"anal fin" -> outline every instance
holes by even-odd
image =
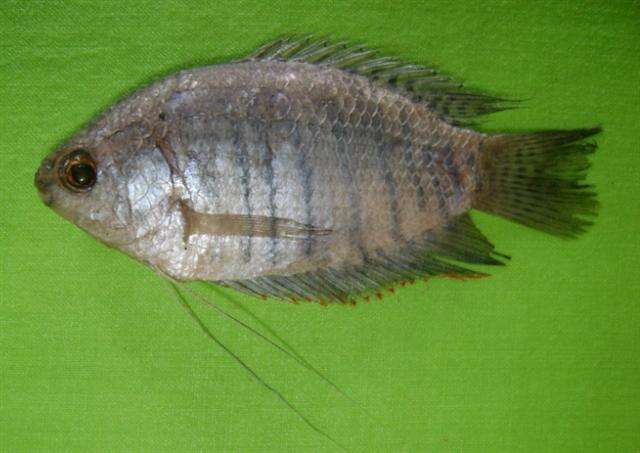
[[[427,276],[448,276],[458,278],[472,278],[481,277],[487,274],[470,269],[464,264],[502,265],[507,256],[496,252],[494,247],[473,223],[468,214],[463,214],[437,230],[426,233],[420,242],[407,244],[399,251],[390,253],[379,250],[366,262],[360,265],[336,266],[327,266],[316,270],[289,275],[269,275],[245,280],[223,281],[219,283],[253,295],[296,301],[303,300],[314,300],[323,303],[331,302],[354,303],[356,299],[373,294],[379,294],[386,289]]]

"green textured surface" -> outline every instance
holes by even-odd
[[[251,299],[227,292],[276,330],[366,408],[366,414],[280,354],[209,311],[199,310],[208,325],[327,432],[355,451],[637,451],[640,446],[640,265],[639,261],[640,195],[640,2],[523,2],[519,1],[393,2],[213,2],[13,1],[0,4],[0,152],[1,160],[0,451],[159,451],[228,450],[331,451],[336,448],[312,431],[201,334],[169,296],[163,283],[147,268],[100,244],[41,205],[31,181],[41,158],[92,116],[125,93],[175,69],[236,57],[280,33],[312,31],[360,41],[417,62],[432,62],[473,86],[529,100],[523,109],[498,114],[484,122],[487,131],[604,125],[590,180],[597,184],[603,209],[595,227],[579,241],[561,241],[488,216],[474,216],[485,233],[514,260],[487,280],[464,282],[439,280],[404,288],[380,301],[355,308],[294,306]],[[235,313],[234,304],[220,302]]]

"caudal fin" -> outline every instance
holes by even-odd
[[[562,131],[548,131],[525,134],[502,134],[489,136],[481,146],[480,187],[474,202],[474,207],[483,211],[499,215],[522,224],[557,236],[574,237],[582,233],[592,223],[591,219],[596,215],[597,207],[596,195],[592,186],[583,183],[590,164],[587,156],[595,151],[597,145],[581,141],[600,132],[599,126],[594,128]]]

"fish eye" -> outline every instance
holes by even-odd
[[[73,151],[65,156],[62,160],[59,169],[61,183],[66,188],[75,192],[84,192],[90,190],[96,182],[97,178],[96,166],[95,162],[87,151],[82,149],[78,149]]]

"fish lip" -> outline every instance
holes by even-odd
[[[51,207],[53,203],[53,197],[49,194],[50,195],[41,194],[40,197],[44,205],[48,207]]]
[[[53,202],[53,197],[49,189],[54,183],[47,177],[45,175],[46,166],[43,164],[36,172],[34,176],[34,185],[38,191],[38,193],[41,199],[46,206],[51,206]]]
[[[35,174],[34,177],[34,185],[37,189],[41,193],[45,190],[51,185],[50,182],[45,180],[42,176],[42,170],[38,169]]]

